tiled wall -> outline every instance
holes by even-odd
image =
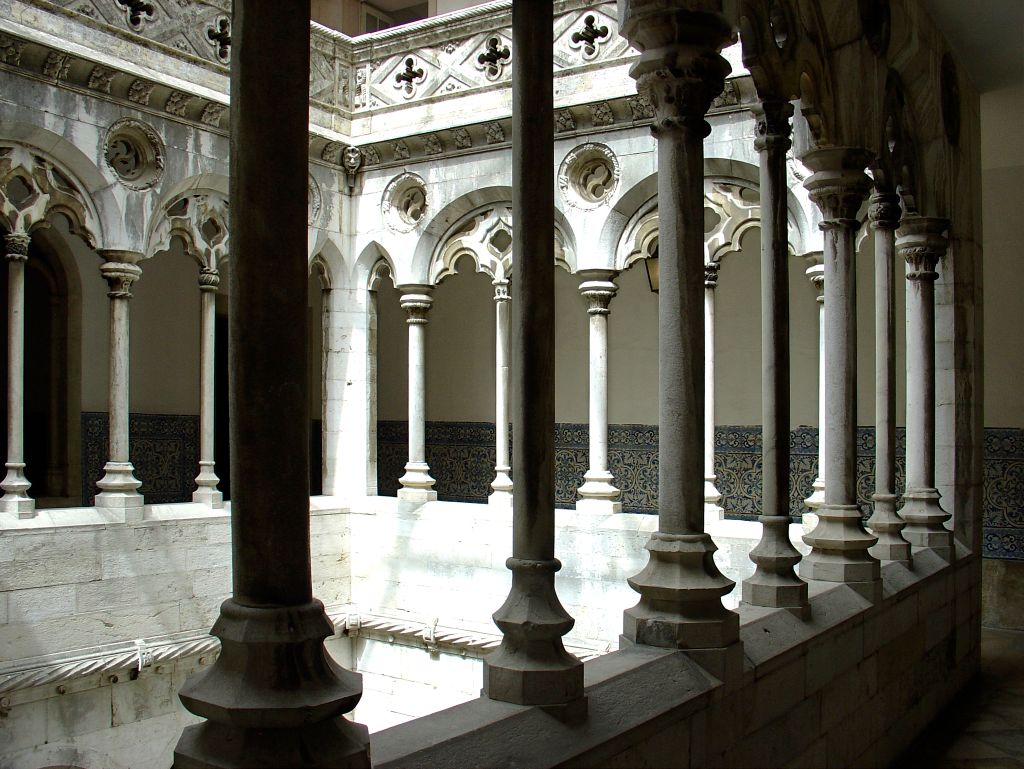
[[[194,479],[198,473],[199,443],[199,417],[194,415],[161,415],[132,413],[129,420],[130,457],[135,469],[135,477],[143,482],[140,489],[146,503],[169,503],[190,501],[195,486]],[[108,459],[108,415],[104,412],[83,412],[81,418],[82,450],[82,504],[92,505],[96,490],[96,482],[103,477],[103,467]]]
[[[985,432],[984,474],[985,478],[984,548],[986,557],[1024,560],[1024,430],[988,428]],[[427,422],[427,457],[440,499],[473,502],[485,502],[494,473],[494,425],[487,423]],[[721,426],[716,429],[716,484],[728,517],[753,519],[760,507],[761,469],[761,428],[757,426]],[[621,494],[626,512],[655,513],[657,496],[657,427],[648,425],[611,425],[609,431],[609,461]],[[588,427],[582,424],[557,424],[556,429],[556,505],[573,506],[588,463]],[[378,424],[378,493],[394,496],[407,456],[406,422],[384,420]],[[799,517],[817,471],[817,428],[800,427],[791,432],[792,514]],[[873,486],[874,428],[858,429],[858,498],[867,515]],[[897,469],[897,494],[903,490],[904,468],[900,458]],[[905,454],[905,433],[901,430],[897,433],[898,456]]]

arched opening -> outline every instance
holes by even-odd
[[[69,296],[67,276],[51,240],[34,236],[29,247],[29,257],[25,267],[25,340],[23,402],[25,475],[32,485],[29,492],[40,508],[65,506],[77,502],[71,498],[73,469],[78,461],[77,440],[72,445],[69,424]],[[0,301],[2,305],[3,337],[6,341],[8,308],[8,267],[5,263],[0,271]],[[0,366],[0,386],[3,390],[2,404],[4,425],[7,417],[7,360],[6,348]],[[7,435],[4,429],[5,458]]]
[[[317,259],[313,261],[308,279],[307,296],[308,320],[307,324],[308,342],[308,396],[310,425],[309,440],[310,452],[309,479],[310,495],[321,495],[323,491],[324,463],[323,438],[324,412],[325,340],[328,326],[326,314],[329,308],[328,298],[330,287],[325,265]]]

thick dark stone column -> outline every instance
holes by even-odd
[[[484,692],[490,698],[524,705],[569,706],[566,714],[578,715],[583,708],[583,663],[566,651],[561,639],[575,624],[557,598],[553,579],[561,564],[555,557],[554,478],[554,419],[555,415],[553,107],[552,51],[553,19],[551,3],[518,1],[513,6],[513,165],[512,169],[515,254],[514,275],[516,290],[512,298],[513,338],[511,360],[514,488],[512,557],[506,562],[513,575],[510,593],[493,618],[504,634],[500,647],[484,659]]]
[[[216,664],[187,681],[179,696],[187,709],[210,720],[185,730],[175,750],[175,769],[218,767],[370,767],[367,729],[344,718],[361,697],[361,677],[338,666],[327,656],[322,640],[334,632],[321,603],[312,596],[310,569],[308,475],[306,199],[310,6],[308,0],[283,4],[269,0],[235,0],[232,30],[230,230],[234,256],[230,277],[230,402],[231,421],[233,597],[224,602],[212,632],[223,644]]]

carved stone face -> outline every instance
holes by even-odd
[[[345,148],[342,160],[343,167],[350,173],[355,173],[362,164],[363,158],[362,151],[357,147],[353,146],[349,146]]]

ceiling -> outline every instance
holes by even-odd
[[[923,5],[929,12],[955,52],[958,61],[980,93],[1014,85],[1024,85],[1024,0],[922,0]]]

